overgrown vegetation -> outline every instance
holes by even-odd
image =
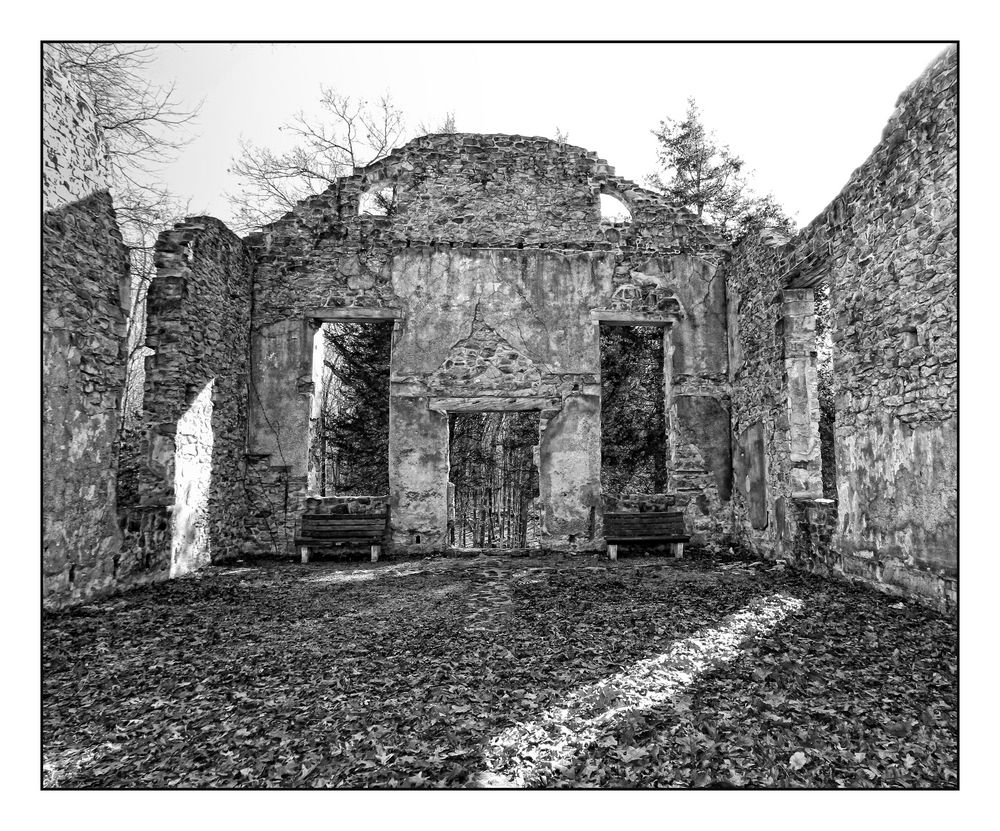
[[[601,422],[602,457],[601,481],[603,494],[615,496],[628,492],[663,493],[667,488],[667,454],[666,441],[663,330],[658,327],[601,327],[600,340],[602,395]]]
[[[388,495],[389,388],[392,324],[338,323],[324,325],[322,332],[325,347],[322,398],[313,457],[315,464],[320,466],[320,491],[322,495]]]

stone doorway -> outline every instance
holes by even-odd
[[[540,519],[538,501],[539,432],[540,416],[538,411],[457,412],[449,414],[449,464],[447,541],[450,547],[514,549],[537,548],[540,542]]]
[[[604,497],[616,500],[631,493],[665,493],[668,487],[670,461],[667,404],[666,362],[668,330],[657,325],[600,325],[601,383],[601,443],[602,453],[601,484]]]
[[[316,330],[313,340],[312,374],[313,386],[309,431],[308,490],[311,496],[326,497],[388,494],[389,373],[391,356],[392,321],[323,321]]]

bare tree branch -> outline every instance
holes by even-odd
[[[238,178],[237,191],[227,194],[234,213],[234,227],[241,232],[256,230],[294,208],[300,200],[323,192],[340,177],[350,175],[355,167],[362,167],[385,156],[403,140],[405,133],[405,120],[388,93],[373,102],[341,94],[331,87],[320,86],[320,116],[315,116],[300,112],[280,129],[296,142],[289,151],[279,153],[246,140],[241,141],[239,153],[228,170]],[[394,206],[394,196],[380,191],[373,196],[374,213],[390,214]]]
[[[146,291],[154,274],[153,247],[160,231],[183,216],[189,206],[173,197],[157,176],[164,165],[170,163],[190,140],[189,130],[202,105],[189,109],[179,103],[175,85],[156,86],[148,78],[149,65],[155,60],[156,48],[150,44],[59,42],[44,45],[58,64],[89,95],[109,149],[111,188],[118,225],[130,252],[131,300],[127,315],[127,349],[126,384],[122,400],[123,428],[133,423],[141,406],[144,376],[145,304]]]

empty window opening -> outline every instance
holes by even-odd
[[[539,543],[538,482],[537,460],[539,436],[539,413],[530,412],[493,412],[455,413],[450,416],[448,541],[450,545],[461,548],[496,548],[517,549],[535,547]]]
[[[601,402],[602,493],[617,498],[625,494],[666,492],[668,483],[668,453],[665,413],[664,332],[661,327],[643,326],[600,326],[600,340],[602,397]]]
[[[822,487],[824,499],[836,499],[837,493],[835,444],[834,440],[836,421],[834,398],[834,376],[832,322],[829,286],[824,283],[815,288],[817,372],[819,407],[819,429],[822,472]]]
[[[631,212],[625,204],[618,198],[609,194],[602,193],[600,196],[600,205],[601,221],[611,223],[632,223],[632,216]]]
[[[392,322],[353,323],[325,323],[316,332],[314,344],[313,373],[313,401],[310,423],[309,492],[319,496],[360,495],[386,495],[388,491],[389,373],[392,332]]]
[[[396,205],[396,190],[394,186],[388,185],[382,185],[371,188],[359,196],[358,215],[387,216],[393,215]]]

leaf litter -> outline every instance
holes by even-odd
[[[553,556],[511,560],[498,557],[355,565],[338,563],[215,568],[43,618],[43,784],[47,787],[769,787],[957,787],[957,678],[955,621],[921,606],[844,583],[742,560],[623,558],[615,562]],[[774,595],[796,600],[780,620],[749,627],[715,654],[705,638],[742,619]]]

